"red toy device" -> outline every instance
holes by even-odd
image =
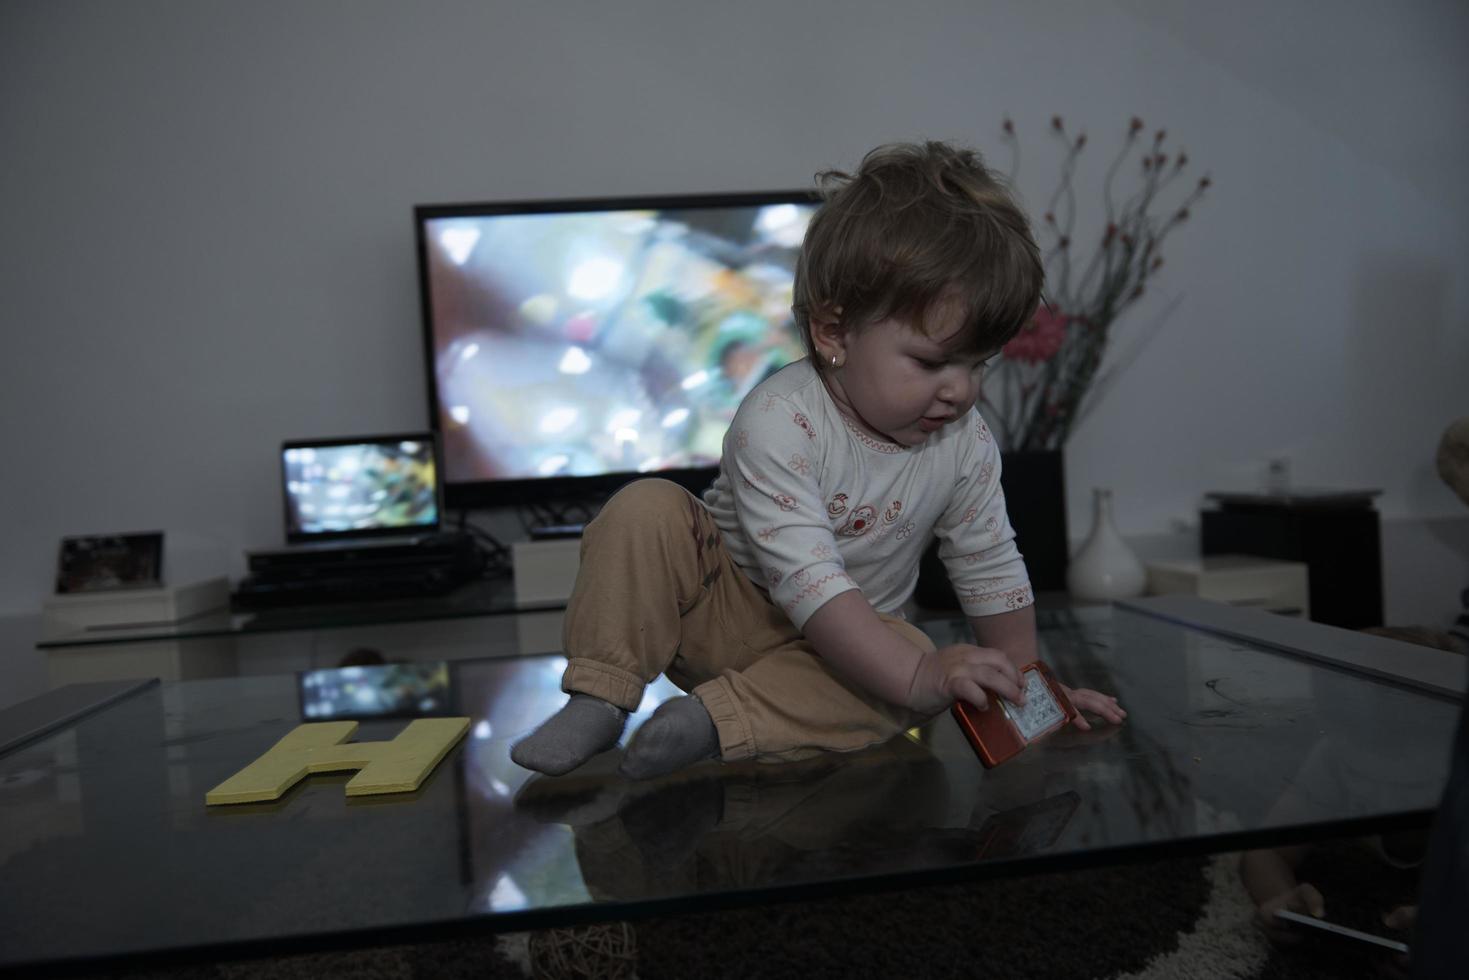
[[[1065,726],[1077,716],[1077,711],[1052,673],[1044,663],[1037,661],[1023,666],[1021,673],[1026,699],[1024,706],[1017,706],[992,694],[988,710],[981,710],[966,702],[960,701],[952,705],[951,712],[985,767],[993,768],[1022,751],[1026,746]]]

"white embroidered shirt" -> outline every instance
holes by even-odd
[[[975,408],[913,448],[877,439],[841,413],[808,359],[787,366],[755,388],[741,404],[724,440],[719,476],[703,496],[734,559],[800,628],[823,604],[844,591],[858,588],[877,611],[897,616],[915,588],[920,560],[932,534],[940,538],[939,552],[966,616],[992,615],[1032,604],[1034,595],[1006,513],[1000,485],[1000,455],[988,428]]]

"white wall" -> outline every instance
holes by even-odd
[[[33,612],[48,588],[62,534],[164,528],[175,573],[243,570],[242,551],[280,542],[274,454],[282,438],[422,427],[427,420],[410,215],[415,202],[758,189],[803,185],[819,167],[848,166],[878,141],[930,137],[966,140],[1007,163],[996,136],[1008,113],[1027,139],[1019,186],[1033,208],[1048,194],[1055,159],[1041,133],[1053,112],[1089,132],[1094,150],[1078,186],[1099,186],[1102,163],[1133,113],[1168,130],[1216,185],[1169,250],[1166,274],[1120,329],[1119,350],[1171,313],[1067,445],[1073,535],[1087,531],[1089,487],[1111,485],[1124,533],[1187,535],[1204,490],[1254,487],[1269,455],[1288,455],[1300,484],[1384,488],[1380,506],[1409,552],[1392,554],[1388,613],[1446,618],[1469,572],[1465,509],[1432,474],[1432,449],[1447,422],[1469,412],[1469,300],[1462,275],[1469,253],[1468,9],[1462,3],[1177,3],[1164,0],[1052,3],[545,2],[221,2],[0,0],[0,388],[5,456],[0,612]],[[1420,583],[1411,542],[1430,541],[1438,580]]]

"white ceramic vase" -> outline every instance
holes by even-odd
[[[1068,590],[1072,598],[1084,601],[1105,601],[1142,595],[1146,587],[1146,570],[1137,556],[1116,529],[1112,514],[1112,497],[1110,489],[1095,488],[1093,492],[1093,525],[1088,538],[1070,562],[1067,574]]]

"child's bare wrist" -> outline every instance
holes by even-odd
[[[915,661],[915,668],[909,683],[906,697],[902,706],[913,711],[923,711],[934,698],[932,676],[934,668],[938,661],[936,653],[920,650],[918,657]]]

